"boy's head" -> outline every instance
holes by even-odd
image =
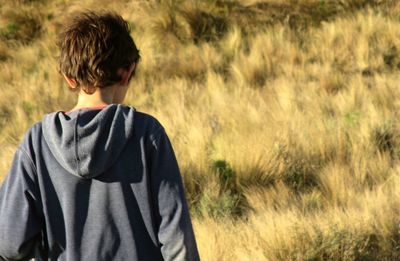
[[[139,61],[140,56],[139,51],[130,35],[130,29],[128,24],[122,17],[115,13],[109,12],[105,13],[85,12],[75,16],[62,35],[59,44],[61,49],[61,53],[59,63],[61,73],[75,82],[76,86],[82,88],[86,93],[90,93],[94,92],[94,87],[101,88],[113,85],[121,81],[120,69],[128,69]]]

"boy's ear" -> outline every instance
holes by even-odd
[[[73,89],[77,88],[77,83],[75,79],[67,77],[64,73],[63,75],[69,86]]]

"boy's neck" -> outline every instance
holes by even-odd
[[[76,103],[75,107],[71,110],[76,110],[82,108],[86,108],[103,107],[113,103],[114,101],[114,88],[111,86],[105,88],[99,89],[101,88],[96,88],[95,92],[92,94],[88,94],[86,93],[81,89],[79,93],[77,105]]]
[[[93,94],[87,94],[81,87],[78,97],[78,101],[76,105],[72,110],[83,108],[98,107],[106,106],[113,103],[117,103],[118,104],[123,102],[125,98],[128,88],[130,80],[136,68],[137,64],[133,63],[129,68],[122,68],[118,69],[118,73],[121,77],[121,81],[114,84],[110,86],[101,88],[96,88]],[[64,75],[64,77],[72,89],[76,88],[76,80],[75,80]]]

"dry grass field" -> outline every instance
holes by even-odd
[[[171,139],[179,161],[191,209],[200,253],[203,260],[400,260],[400,1],[392,0],[186,0],[115,0],[20,0],[16,1],[0,0],[0,181],[6,174],[16,147],[29,126],[42,118],[44,114],[56,110],[68,110],[74,106],[75,95],[69,91],[58,72],[56,38],[70,14],[87,9],[115,10],[131,23],[133,37],[143,55],[136,78],[132,81],[126,103],[157,117],[165,127]]]

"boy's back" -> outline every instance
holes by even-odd
[[[10,172],[0,190],[0,259],[19,259],[31,256],[35,248],[42,259],[61,260],[199,260],[198,253],[179,171],[172,147],[164,130],[157,120],[150,116],[120,104],[108,103],[100,107],[82,108],[66,113],[61,111],[46,115],[42,121],[34,125],[28,132],[16,152]],[[122,81],[126,79],[122,72]]]

